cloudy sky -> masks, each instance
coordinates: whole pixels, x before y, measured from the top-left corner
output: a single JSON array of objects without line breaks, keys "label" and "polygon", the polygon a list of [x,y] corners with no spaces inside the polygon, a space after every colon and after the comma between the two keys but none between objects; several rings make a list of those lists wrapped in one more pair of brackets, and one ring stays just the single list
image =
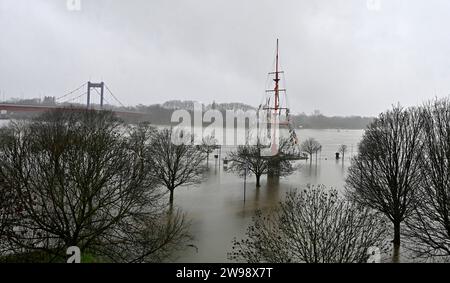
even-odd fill
[{"label": "cloudy sky", "polygon": [[160,103],[170,99],[191,99],[206,103],[235,101],[258,105],[263,97],[267,75],[273,63],[276,38],[280,38],[281,62],[286,76],[289,101],[292,111],[310,113],[316,109],[327,115],[375,115],[397,102],[406,105],[413,105],[435,96],[447,96],[450,92],[450,0],[308,0],[179,0],[81,0],[81,9],[77,11],[77,5],[67,5],[66,0],[0,0],[0,91],[2,96],[31,98],[46,95],[61,95],[87,81],[105,81],[120,100],[129,105]]}]

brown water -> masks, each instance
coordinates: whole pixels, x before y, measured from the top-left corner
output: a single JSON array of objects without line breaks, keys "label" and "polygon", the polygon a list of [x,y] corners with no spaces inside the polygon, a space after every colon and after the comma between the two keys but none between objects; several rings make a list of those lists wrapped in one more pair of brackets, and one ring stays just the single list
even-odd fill
[{"label": "brown water", "polygon": [[[308,161],[300,161],[301,168],[292,175],[288,177],[280,179],[279,182],[268,180],[263,176],[260,189],[256,189],[254,176],[247,178],[246,199],[244,203],[244,192],[243,179],[222,169],[222,165],[211,156],[209,164],[210,169],[207,181],[196,187],[182,187],[175,190],[175,204],[185,212],[191,221],[191,232],[195,239],[194,244],[199,249],[189,248],[178,255],[177,262],[228,262],[227,254],[231,249],[231,242],[234,237],[240,238],[244,236],[247,227],[256,209],[266,210],[278,204],[287,191],[304,187],[308,184],[321,184],[341,190],[344,184],[347,167],[350,163],[350,157],[356,153],[357,145],[363,134],[363,130],[297,130],[300,142],[307,138],[312,137],[319,141],[323,147],[322,153],[318,157],[317,164],[314,157],[311,167]],[[335,160],[335,153],[340,144],[347,144],[348,150],[344,163]],[[222,149],[222,157],[226,155],[226,151],[231,149]]]}]

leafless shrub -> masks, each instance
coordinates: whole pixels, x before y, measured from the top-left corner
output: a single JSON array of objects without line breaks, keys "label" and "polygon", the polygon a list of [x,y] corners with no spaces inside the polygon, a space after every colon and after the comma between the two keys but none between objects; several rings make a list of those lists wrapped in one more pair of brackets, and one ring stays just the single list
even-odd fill
[{"label": "leafless shrub", "polygon": [[383,240],[385,236],[385,222],[378,214],[371,210],[349,202],[339,196],[336,190],[328,190],[321,186],[309,188],[301,191],[288,193],[285,201],[276,209],[265,214],[259,211],[253,219],[253,224],[247,229],[247,237],[241,241],[233,240],[233,250],[229,255],[229,259],[254,263],[259,262],[284,263],[295,262],[318,263],[333,263],[366,262],[368,258],[367,250],[371,247],[383,247]]}]

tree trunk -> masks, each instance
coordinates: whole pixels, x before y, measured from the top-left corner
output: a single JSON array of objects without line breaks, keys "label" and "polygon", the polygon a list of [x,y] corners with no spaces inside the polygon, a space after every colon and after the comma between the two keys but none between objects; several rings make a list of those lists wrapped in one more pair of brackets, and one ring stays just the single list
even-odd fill
[{"label": "tree trunk", "polygon": [[260,178],[261,176],[260,175],[256,175],[256,187],[260,187]]},{"label": "tree trunk", "polygon": [[394,231],[393,250],[393,261],[394,263],[398,263],[399,262],[400,250],[400,221],[395,221],[394,224]]},{"label": "tree trunk", "polygon": [[207,167],[209,167],[209,153],[207,153]]},{"label": "tree trunk", "polygon": [[400,221],[395,221],[394,224],[394,239],[393,243],[398,246],[400,246]]},{"label": "tree trunk", "polygon": [[170,196],[169,201],[171,205],[173,204],[174,196],[174,190],[173,189],[169,189],[170,193]]}]

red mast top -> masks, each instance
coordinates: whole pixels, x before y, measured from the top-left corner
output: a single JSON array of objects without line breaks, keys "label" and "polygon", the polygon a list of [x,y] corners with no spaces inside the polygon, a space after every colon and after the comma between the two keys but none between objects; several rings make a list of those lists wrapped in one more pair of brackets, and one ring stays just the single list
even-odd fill
[{"label": "red mast top", "polygon": [[[280,83],[281,79],[280,75],[284,71],[280,71],[279,52],[279,41],[277,38],[276,55],[276,62],[275,71],[269,73],[270,76],[274,75],[273,81],[275,82],[274,87],[275,88],[266,90],[266,93],[270,93],[270,95],[266,97],[265,107],[264,109],[273,111],[275,114],[280,115],[282,110],[284,110],[288,111],[287,106],[285,108],[280,102],[280,92],[284,92],[287,90],[285,89],[280,89]],[[272,92],[274,95],[274,97],[272,97]]]},{"label": "red mast top", "polygon": [[274,90],[275,96],[275,106],[274,108],[276,113],[278,111],[279,105],[279,80],[280,82],[279,73],[279,41],[277,38],[276,55],[276,64],[275,77],[274,82],[275,80],[275,86]]}]

